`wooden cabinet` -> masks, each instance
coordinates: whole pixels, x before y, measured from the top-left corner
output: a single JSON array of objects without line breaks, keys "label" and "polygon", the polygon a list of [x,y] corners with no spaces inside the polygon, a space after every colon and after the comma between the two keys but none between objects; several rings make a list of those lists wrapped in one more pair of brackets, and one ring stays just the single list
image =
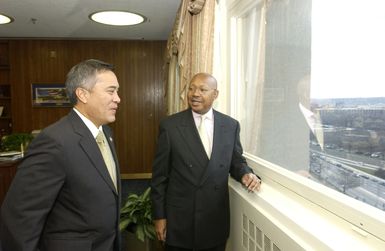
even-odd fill
[{"label": "wooden cabinet", "polygon": [[0,139],[4,135],[12,133],[11,98],[11,90],[10,79],[9,50],[9,45],[7,41],[0,41]]},{"label": "wooden cabinet", "polygon": [[1,206],[9,187],[16,173],[18,163],[20,162],[17,160],[15,161],[0,161],[0,206]]}]

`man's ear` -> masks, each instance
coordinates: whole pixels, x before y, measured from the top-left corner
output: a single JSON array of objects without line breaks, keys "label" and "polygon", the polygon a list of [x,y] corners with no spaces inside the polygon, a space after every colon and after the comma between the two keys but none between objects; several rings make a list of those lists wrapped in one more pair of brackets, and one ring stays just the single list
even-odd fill
[{"label": "man's ear", "polygon": [[214,99],[216,99],[218,97],[219,93],[220,92],[216,89],[215,88]]},{"label": "man's ear", "polygon": [[82,88],[77,88],[75,91],[77,97],[79,102],[81,102],[85,104],[87,103],[88,99],[89,93],[86,89]]}]

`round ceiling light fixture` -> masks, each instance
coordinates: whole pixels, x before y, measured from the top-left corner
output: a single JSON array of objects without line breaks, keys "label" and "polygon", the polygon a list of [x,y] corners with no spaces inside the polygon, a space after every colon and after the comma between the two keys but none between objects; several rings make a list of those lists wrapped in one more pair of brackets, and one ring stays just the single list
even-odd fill
[{"label": "round ceiling light fixture", "polygon": [[91,18],[90,19],[96,22],[109,25],[120,26],[125,26],[134,25],[142,23],[146,20],[146,18],[138,14],[130,12],[124,11],[101,11],[93,13],[89,16]]},{"label": "round ceiling light fixture", "polygon": [[3,14],[0,14],[0,24],[8,24],[14,21],[14,19]]}]

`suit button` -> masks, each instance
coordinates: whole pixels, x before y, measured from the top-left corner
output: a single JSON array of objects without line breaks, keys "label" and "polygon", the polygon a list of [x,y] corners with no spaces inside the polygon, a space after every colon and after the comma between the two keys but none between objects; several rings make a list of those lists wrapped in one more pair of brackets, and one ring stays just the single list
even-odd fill
[{"label": "suit button", "polygon": [[194,166],[191,164],[187,165],[191,168]]}]

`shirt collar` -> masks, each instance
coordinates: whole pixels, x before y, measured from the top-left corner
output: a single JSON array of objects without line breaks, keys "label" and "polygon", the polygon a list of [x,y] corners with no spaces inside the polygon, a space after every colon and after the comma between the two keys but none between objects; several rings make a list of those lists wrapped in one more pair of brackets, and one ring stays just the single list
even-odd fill
[{"label": "shirt collar", "polygon": [[87,118],[82,114],[75,108],[72,109],[79,115],[79,116],[85,124],[87,127],[91,132],[95,139],[98,134],[101,129],[102,131],[102,127],[101,125],[98,129],[94,124],[94,123]]},{"label": "shirt collar", "polygon": [[303,113],[306,118],[313,116],[314,114],[313,112],[304,106],[300,103],[299,102],[299,107],[302,113]]},{"label": "shirt collar", "polygon": [[208,112],[204,114],[200,114],[197,113],[192,110],[193,117],[196,119],[199,118],[201,118],[202,115],[204,115],[207,119],[212,120],[213,120],[213,110],[211,107]]}]

